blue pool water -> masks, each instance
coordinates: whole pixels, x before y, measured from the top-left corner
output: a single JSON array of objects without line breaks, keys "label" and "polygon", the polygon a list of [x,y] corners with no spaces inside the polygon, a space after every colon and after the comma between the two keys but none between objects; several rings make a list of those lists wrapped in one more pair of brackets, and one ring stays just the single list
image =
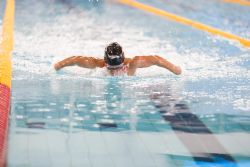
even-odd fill
[{"label": "blue pool water", "polygon": [[[192,166],[245,167],[250,166],[250,68],[250,50],[243,47],[236,42],[213,36],[189,27],[115,3],[106,1],[54,0],[37,1],[33,0],[16,1],[15,46],[13,55],[12,108],[10,118],[8,149],[8,166],[13,167],[29,166],[33,167],[42,166],[60,167],[77,166],[119,166],[152,167],[179,166],[188,167]],[[132,77],[107,77],[102,75],[106,72],[101,69],[91,70],[74,67],[66,68],[59,72],[54,72],[53,63],[72,55],[91,55],[102,58],[105,45],[116,40],[124,46],[126,56],[158,54],[179,65],[183,68],[183,75],[175,76],[167,71],[156,67],[152,67],[138,70],[137,75]],[[219,0],[205,1],[186,1],[182,0],[174,1],[165,0],[153,1],[139,0],[142,2],[241,36],[250,39],[250,12],[249,7],[225,3]]]}]

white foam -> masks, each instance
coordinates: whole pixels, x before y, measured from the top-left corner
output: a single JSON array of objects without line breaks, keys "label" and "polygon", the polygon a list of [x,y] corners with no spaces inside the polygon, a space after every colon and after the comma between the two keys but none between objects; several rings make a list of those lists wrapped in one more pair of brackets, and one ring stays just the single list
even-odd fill
[{"label": "white foam", "polygon": [[242,99],[238,99],[233,101],[233,104],[235,108],[240,110],[249,112],[250,110],[250,99],[246,99],[240,98]]},{"label": "white foam", "polygon": [[[124,29],[111,23],[107,25],[101,25],[105,23],[96,23],[91,13],[84,13],[84,11],[78,11],[77,14],[73,11],[64,15],[58,16],[56,23],[38,22],[29,30],[30,34],[28,34],[16,31],[16,40],[14,62],[14,68],[18,70],[27,71],[32,73],[46,75],[54,63],[67,57],[74,55],[81,55],[92,56],[102,58],[105,46],[112,41],[117,41],[123,45],[127,57],[132,57],[135,55],[161,55],[176,63],[176,64],[181,62],[181,56],[175,53],[173,46],[170,45],[168,41],[163,41],[158,39],[150,38],[144,35],[142,31],[137,29],[129,28]],[[94,76],[99,75],[101,70],[95,70],[95,72],[91,72],[87,69],[83,69],[72,67],[62,69],[70,75],[70,73],[80,75],[86,74]],[[138,74],[143,76],[146,75],[153,76],[151,75],[167,74],[167,71],[159,72],[158,68],[153,67],[148,69],[143,72],[139,69]],[[164,45],[166,48],[159,48],[158,45]],[[79,21],[79,17],[84,19]]]}]

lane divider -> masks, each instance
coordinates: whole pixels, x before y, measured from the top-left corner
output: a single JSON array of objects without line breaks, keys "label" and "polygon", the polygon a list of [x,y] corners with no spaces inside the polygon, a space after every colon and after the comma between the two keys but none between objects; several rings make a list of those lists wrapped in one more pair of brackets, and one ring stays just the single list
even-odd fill
[{"label": "lane divider", "polygon": [[250,1],[242,0],[222,0],[225,2],[229,3],[233,3],[238,4],[244,6],[250,6]]},{"label": "lane divider", "polygon": [[3,21],[2,36],[2,41],[0,44],[0,167],[6,167],[7,165],[7,160],[6,162],[7,156],[7,148],[8,128],[8,123],[10,107],[11,87],[11,71],[12,73],[11,65],[11,61],[13,46],[13,38],[14,16],[15,4],[14,0],[7,0],[6,3],[5,12]]},{"label": "lane divider", "polygon": [[228,39],[235,40],[239,42],[244,46],[246,47],[250,47],[250,40],[246,39],[243,38],[218,29],[189,19],[173,14],[157,8],[146,5],[142,3],[137,2],[134,0],[117,0],[119,3],[145,11],[168,19],[182,24],[187,25],[200,30],[216,35],[221,36]]}]

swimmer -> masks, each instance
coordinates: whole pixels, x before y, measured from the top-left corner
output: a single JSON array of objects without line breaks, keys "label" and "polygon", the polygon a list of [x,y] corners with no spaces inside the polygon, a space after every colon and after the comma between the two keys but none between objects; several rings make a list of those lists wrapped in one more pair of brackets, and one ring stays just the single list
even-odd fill
[{"label": "swimmer", "polygon": [[84,68],[88,68],[93,69],[98,67],[101,68],[106,68],[111,76],[128,75],[130,76],[135,74],[137,68],[143,68],[155,65],[166,69],[177,75],[180,75],[182,71],[180,67],[173,64],[165,59],[161,57],[156,55],[144,56],[136,56],[133,58],[125,58],[124,53],[121,46],[116,42],[114,42],[110,44],[105,48],[104,59],[94,58],[95,57],[77,56],[73,56],[65,59],[59,62],[54,65],[55,70],[59,70],[64,67],[69,66],[77,65]]}]

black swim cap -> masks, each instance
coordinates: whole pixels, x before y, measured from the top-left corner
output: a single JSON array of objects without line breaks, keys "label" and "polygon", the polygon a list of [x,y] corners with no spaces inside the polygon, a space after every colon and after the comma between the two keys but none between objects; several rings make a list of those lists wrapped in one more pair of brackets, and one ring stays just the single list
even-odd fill
[{"label": "black swim cap", "polygon": [[114,43],[109,44],[105,49],[104,59],[106,64],[109,66],[107,67],[114,68],[112,67],[117,68],[115,67],[119,68],[120,66],[118,65],[122,65],[123,61],[124,63],[125,56],[124,58],[124,53],[121,46],[116,42],[112,42]]}]

